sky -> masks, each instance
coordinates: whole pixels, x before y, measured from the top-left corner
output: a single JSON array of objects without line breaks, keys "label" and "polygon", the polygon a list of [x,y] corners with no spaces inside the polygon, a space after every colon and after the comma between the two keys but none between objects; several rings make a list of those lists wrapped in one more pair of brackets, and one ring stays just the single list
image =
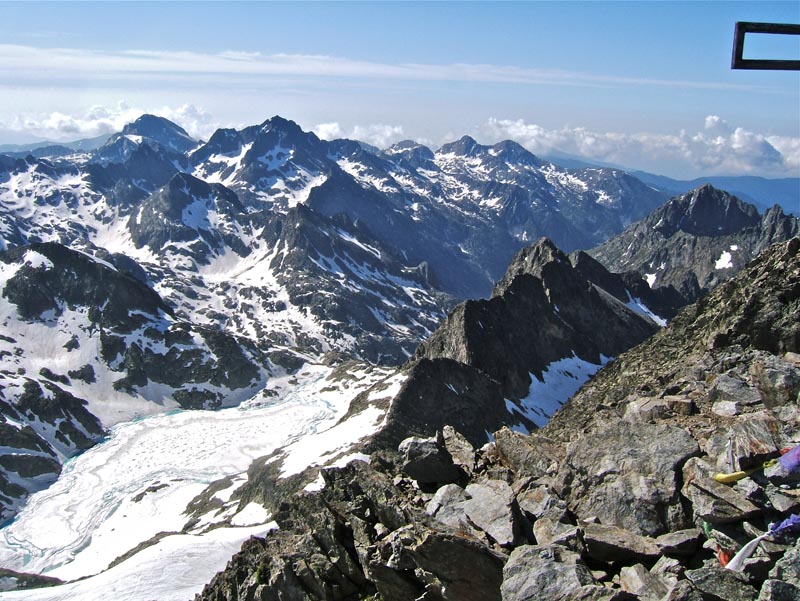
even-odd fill
[{"label": "sky", "polygon": [[[195,137],[206,138],[218,127],[241,127],[262,122],[277,113],[324,138],[351,137],[382,147],[407,138],[435,147],[466,134],[485,144],[513,138],[537,154],[561,153],[684,179],[705,175],[758,175],[768,177],[800,177],[800,72],[743,71],[729,69],[735,21],[800,23],[800,2],[735,2],[291,2],[0,2],[0,144],[41,140],[67,141],[116,131],[146,111],[177,121]],[[747,35],[745,58],[800,58],[800,36]]]}]

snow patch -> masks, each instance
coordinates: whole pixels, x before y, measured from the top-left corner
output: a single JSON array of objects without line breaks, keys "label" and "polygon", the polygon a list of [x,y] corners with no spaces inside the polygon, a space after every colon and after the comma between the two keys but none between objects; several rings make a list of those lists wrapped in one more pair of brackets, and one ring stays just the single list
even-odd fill
[{"label": "snow patch", "polygon": [[729,269],[733,267],[732,260],[732,255],[727,251],[723,251],[720,256],[717,260],[715,264],[715,270],[725,269]]},{"label": "snow patch", "polygon": [[526,417],[539,427],[543,427],[557,410],[593,375],[611,359],[600,355],[600,364],[595,364],[579,358],[573,352],[572,356],[550,363],[542,373],[542,380],[538,379],[534,374],[530,374],[532,382],[527,396],[520,400],[518,405],[507,401],[507,408],[512,414],[517,413]]}]

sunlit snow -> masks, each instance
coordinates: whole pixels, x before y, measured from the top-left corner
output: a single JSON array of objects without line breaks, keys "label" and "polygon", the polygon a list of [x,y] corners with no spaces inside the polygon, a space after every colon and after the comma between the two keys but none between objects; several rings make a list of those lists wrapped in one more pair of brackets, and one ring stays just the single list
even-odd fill
[{"label": "sunlit snow", "polygon": [[526,417],[539,427],[543,427],[558,409],[593,375],[611,359],[607,357],[600,355],[600,364],[596,364],[583,360],[574,354],[570,357],[564,358],[549,364],[542,374],[542,381],[533,374],[530,375],[532,382],[527,396],[519,401],[519,405],[507,401],[507,408],[511,414],[518,413]]},{"label": "sunlit snow", "polygon": [[715,264],[715,269],[728,269],[733,267],[732,261],[732,257],[731,253],[727,251],[723,251],[720,256],[717,260]]}]

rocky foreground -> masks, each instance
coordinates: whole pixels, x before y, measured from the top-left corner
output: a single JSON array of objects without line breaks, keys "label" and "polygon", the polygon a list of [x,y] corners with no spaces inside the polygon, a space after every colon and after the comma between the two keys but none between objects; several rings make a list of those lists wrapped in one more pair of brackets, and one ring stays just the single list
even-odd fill
[{"label": "rocky foreground", "polygon": [[[373,452],[369,463],[354,461],[345,467],[322,470],[325,487],[282,503],[273,517],[280,527],[265,538],[251,538],[197,599],[277,599],[490,600],[556,599],[777,600],[800,599],[800,547],[795,534],[766,537],[739,571],[722,567],[746,542],[768,531],[769,525],[800,511],[800,475],[788,474],[778,465],[761,469],[764,464],[800,442],[800,238],[773,246],[735,278],[685,310],[666,328],[601,370],[546,427],[529,436],[502,429],[479,450],[449,426],[431,438],[411,438],[394,448]],[[721,483],[712,476],[744,470],[751,474],[734,482]]]}]

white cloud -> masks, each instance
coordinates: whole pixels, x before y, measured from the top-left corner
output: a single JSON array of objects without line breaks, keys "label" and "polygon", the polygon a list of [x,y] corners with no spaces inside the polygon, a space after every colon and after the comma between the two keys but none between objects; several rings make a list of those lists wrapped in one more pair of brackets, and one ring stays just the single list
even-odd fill
[{"label": "white cloud", "polygon": [[403,127],[398,125],[377,124],[361,125],[355,125],[351,130],[347,131],[342,128],[338,122],[317,124],[312,130],[320,139],[329,140],[344,138],[358,140],[381,148],[385,148],[405,138]]},{"label": "white cloud", "polygon": [[220,126],[208,111],[191,104],[185,104],[175,108],[167,106],[146,109],[129,106],[126,102],[121,101],[115,106],[111,107],[99,105],[92,106],[81,114],[71,115],[60,112],[40,113],[36,114],[24,113],[15,116],[6,123],[0,123],[0,128],[54,141],[68,141],[120,131],[123,127],[145,113],[155,114],[167,118],[181,126],[192,136],[198,138],[206,138]]},{"label": "white cloud", "polygon": [[51,78],[73,80],[77,77],[87,77],[101,81],[135,79],[142,85],[152,85],[164,79],[197,78],[209,76],[232,83],[237,79],[245,85],[252,85],[252,78],[258,76],[292,76],[330,78],[353,78],[418,81],[506,83],[576,86],[646,86],[709,89],[744,90],[773,90],[768,87],[704,81],[693,81],[627,77],[594,73],[503,65],[456,63],[449,64],[385,63],[319,55],[285,54],[264,54],[257,52],[236,52],[204,53],[188,51],[157,51],[131,50],[115,52],[68,48],[42,48],[18,45],[0,44],[0,81],[48,84]]},{"label": "white cloud", "polygon": [[349,137],[371,144],[380,148],[385,148],[404,138],[403,127],[399,126],[382,124],[373,124],[365,126],[355,126]]},{"label": "white cloud", "polygon": [[703,129],[692,133],[682,130],[675,134],[597,132],[578,127],[553,130],[520,120],[490,119],[478,129],[480,137],[493,141],[512,138],[536,154],[543,154],[559,151],[591,159],[664,173],[668,172],[666,165],[674,172],[701,174],[754,175],[797,177],[800,166],[800,138],[768,136],[733,126],[717,115],[710,115],[705,118]]},{"label": "white cloud", "polygon": [[315,126],[312,131],[322,140],[332,140],[345,137],[343,131],[338,122],[331,122],[329,123],[322,123]]}]

